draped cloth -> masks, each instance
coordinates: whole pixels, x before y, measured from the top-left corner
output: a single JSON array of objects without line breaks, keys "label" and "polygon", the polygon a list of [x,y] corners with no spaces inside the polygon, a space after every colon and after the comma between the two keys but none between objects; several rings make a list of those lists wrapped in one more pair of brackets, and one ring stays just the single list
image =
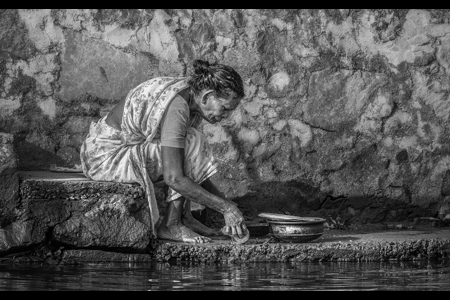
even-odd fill
[{"label": "draped cloth", "polygon": [[[80,149],[81,166],[86,177],[92,180],[103,181],[111,181],[125,183],[138,183],[144,188],[149,205],[152,230],[152,236],[156,238],[155,226],[159,218],[159,213],[153,184],[162,174],[162,165],[160,140],[158,136],[158,127],[166,109],[172,100],[179,92],[187,87],[187,77],[158,77],[142,83],[128,93],[125,101],[121,127],[121,132],[105,123],[106,116],[97,121],[91,123],[89,132]],[[217,165],[205,136],[196,128],[201,121],[200,115],[191,115],[190,121],[185,140],[185,149],[184,168],[185,174],[199,184],[217,172]],[[168,195],[166,201],[177,199],[181,195],[169,188]]]}]

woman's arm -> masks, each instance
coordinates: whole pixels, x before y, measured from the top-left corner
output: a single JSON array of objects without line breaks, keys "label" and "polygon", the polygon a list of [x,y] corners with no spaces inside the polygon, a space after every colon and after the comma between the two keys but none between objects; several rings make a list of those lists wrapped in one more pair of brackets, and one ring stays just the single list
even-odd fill
[{"label": "woman's arm", "polygon": [[183,165],[184,167],[184,149],[180,148],[161,146],[161,151],[164,181],[173,189],[182,195],[187,199],[215,210],[223,214],[226,225],[225,231],[234,235],[237,234],[240,238],[243,234],[245,227],[243,215],[234,203],[217,196],[209,192],[190,178],[185,175]]}]

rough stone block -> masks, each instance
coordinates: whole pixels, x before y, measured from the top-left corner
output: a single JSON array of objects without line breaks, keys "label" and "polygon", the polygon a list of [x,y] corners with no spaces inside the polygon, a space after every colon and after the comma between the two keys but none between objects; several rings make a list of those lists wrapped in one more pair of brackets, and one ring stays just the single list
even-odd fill
[{"label": "rough stone block", "polygon": [[12,222],[16,217],[15,209],[19,195],[19,174],[17,169],[18,165],[17,156],[13,144],[13,136],[14,135],[0,132],[0,228]]},{"label": "rough stone block", "polygon": [[0,254],[5,254],[15,252],[20,252],[27,249],[30,246],[43,242],[45,238],[45,234],[44,227],[40,226],[36,226],[34,220],[19,220],[0,229]]},{"label": "rough stone block", "polygon": [[[110,249],[118,252],[135,253],[148,253],[148,247],[152,240],[148,204],[143,188],[137,184],[123,184],[111,182],[103,182],[91,181],[81,174],[59,173],[31,171],[20,173],[20,205],[21,209],[15,222],[4,228],[0,229],[0,254],[18,252],[31,245],[48,242],[60,244],[70,248],[83,249]],[[164,188],[155,188],[158,200],[161,204],[160,211],[164,211],[162,200],[164,199]]]}]

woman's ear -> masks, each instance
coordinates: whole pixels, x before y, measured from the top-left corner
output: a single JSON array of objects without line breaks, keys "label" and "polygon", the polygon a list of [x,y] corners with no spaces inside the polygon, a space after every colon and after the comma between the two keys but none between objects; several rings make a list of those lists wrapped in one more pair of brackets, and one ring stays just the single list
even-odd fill
[{"label": "woman's ear", "polygon": [[205,92],[202,97],[202,101],[201,101],[203,105],[206,105],[208,100],[208,98],[213,91],[211,90],[209,90]]}]

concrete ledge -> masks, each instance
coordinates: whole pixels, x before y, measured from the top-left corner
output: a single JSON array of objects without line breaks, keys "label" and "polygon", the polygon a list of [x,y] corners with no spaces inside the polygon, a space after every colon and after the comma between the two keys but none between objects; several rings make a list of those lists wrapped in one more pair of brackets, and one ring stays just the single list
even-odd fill
[{"label": "concrete ledge", "polygon": [[216,262],[227,262],[272,261],[276,262],[289,261],[367,261],[439,259],[450,258],[450,229],[425,229],[419,230],[364,232],[341,231],[337,230],[326,231],[323,236],[316,240],[306,243],[281,243],[273,242],[270,238],[264,239],[251,239],[244,245],[234,245],[227,241],[216,242],[212,244],[194,245],[188,245],[180,243],[162,243],[152,251],[152,255],[155,259],[164,261],[175,260],[186,260]]},{"label": "concrete ledge", "polygon": [[217,240],[212,243],[195,245],[191,244],[162,241],[155,241],[147,254],[120,253],[101,250],[77,249],[59,249],[56,254],[48,249],[46,256],[35,252],[30,255],[24,255],[14,258],[18,262],[42,261],[51,263],[68,264],[114,262],[182,261],[190,261],[216,263],[275,262],[324,261],[391,261],[438,260],[450,258],[450,229],[423,228],[419,230],[375,231],[362,232],[333,230],[327,231],[317,240],[306,243],[283,243],[275,242],[270,236],[251,238],[247,243],[240,245],[234,244],[228,240]]}]

